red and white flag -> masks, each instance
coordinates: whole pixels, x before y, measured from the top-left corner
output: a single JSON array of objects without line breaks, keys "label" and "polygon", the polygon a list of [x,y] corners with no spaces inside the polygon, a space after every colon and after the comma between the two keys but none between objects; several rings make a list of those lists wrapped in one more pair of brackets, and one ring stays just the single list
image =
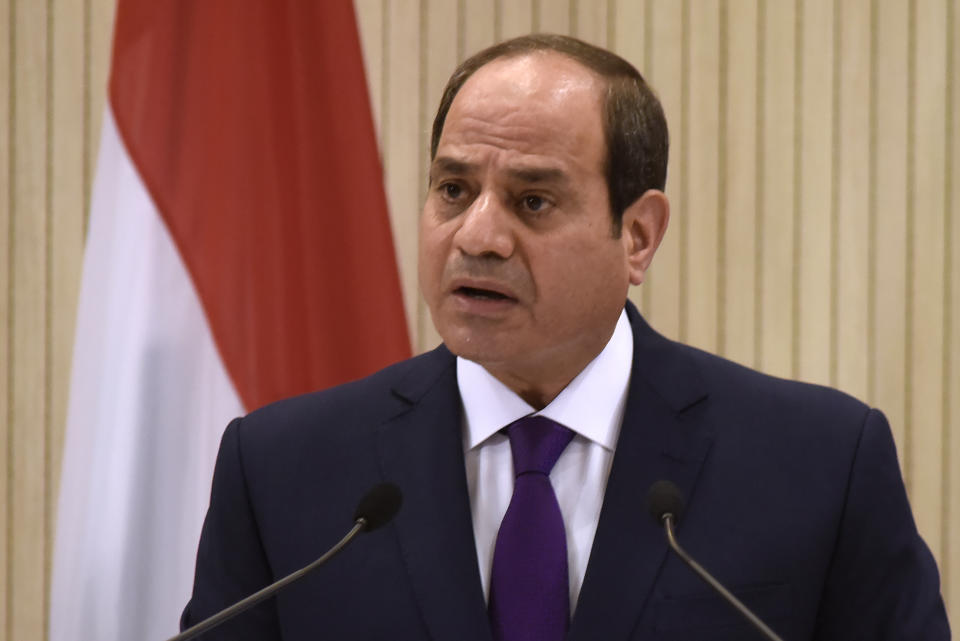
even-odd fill
[{"label": "red and white flag", "polygon": [[195,552],[220,435],[228,419],[271,401],[356,378],[409,355],[410,349],[354,13],[351,0],[242,2],[220,0],[118,1],[108,105],[103,128],[82,279],[56,535],[50,620],[50,641],[160,640],[174,634],[191,586]]}]

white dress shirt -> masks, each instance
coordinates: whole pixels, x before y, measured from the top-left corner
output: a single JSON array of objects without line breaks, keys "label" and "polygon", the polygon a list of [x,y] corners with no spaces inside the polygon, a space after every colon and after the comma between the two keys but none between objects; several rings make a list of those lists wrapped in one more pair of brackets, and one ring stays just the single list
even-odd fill
[{"label": "white dress shirt", "polygon": [[576,434],[552,470],[550,479],[558,500],[566,531],[571,611],[575,608],[591,550],[625,406],[633,353],[633,338],[626,312],[622,312],[612,336],[600,354],[584,368],[548,406],[537,412],[519,396],[474,362],[457,357],[457,380],[463,404],[463,434],[466,470],[481,579],[485,596],[489,599],[489,585],[496,537],[513,492],[513,465],[509,439],[500,430],[522,417],[535,414],[544,416],[573,430]]}]

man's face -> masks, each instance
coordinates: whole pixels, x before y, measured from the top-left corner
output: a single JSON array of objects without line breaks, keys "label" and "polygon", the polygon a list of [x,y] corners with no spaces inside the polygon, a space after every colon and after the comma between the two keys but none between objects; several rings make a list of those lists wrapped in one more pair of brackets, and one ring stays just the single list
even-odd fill
[{"label": "man's face", "polygon": [[602,121],[603,82],[578,63],[556,53],[539,52],[521,57],[496,60],[479,69],[463,86],[450,107],[430,173],[430,185],[420,224],[419,276],[421,288],[439,333],[450,351],[485,366],[491,373],[516,391],[551,382],[564,386],[601,350],[611,335],[626,298],[630,277],[627,255],[629,234],[613,237],[604,163],[606,153]]}]

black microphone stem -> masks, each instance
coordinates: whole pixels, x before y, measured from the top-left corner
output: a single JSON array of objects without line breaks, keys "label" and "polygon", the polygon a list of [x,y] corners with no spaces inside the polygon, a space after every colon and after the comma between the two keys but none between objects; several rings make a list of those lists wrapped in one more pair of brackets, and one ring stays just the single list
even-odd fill
[{"label": "black microphone stem", "polygon": [[211,628],[253,606],[306,575],[336,554],[345,546],[362,530],[367,526],[367,518],[359,517],[351,530],[336,544],[320,557],[310,564],[265,587],[224,610],[170,638],[166,641],[185,641],[201,634]]},{"label": "black microphone stem", "polygon": [[755,615],[738,599],[721,584],[681,548],[674,535],[673,526],[674,515],[670,513],[665,513],[662,518],[668,543],[673,550],[696,574],[716,591],[771,641],[784,641]]}]

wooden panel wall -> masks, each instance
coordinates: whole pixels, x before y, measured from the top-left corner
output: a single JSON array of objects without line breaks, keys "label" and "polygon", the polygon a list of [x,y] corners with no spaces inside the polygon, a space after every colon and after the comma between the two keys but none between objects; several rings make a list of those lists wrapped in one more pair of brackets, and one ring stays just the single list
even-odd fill
[{"label": "wooden panel wall", "polygon": [[[673,206],[673,223],[646,285],[631,295],[659,331],[765,371],[839,387],[883,409],[891,420],[919,526],[940,562],[951,619],[960,623],[960,255],[960,5],[954,0],[356,0],[410,327],[417,351],[439,341],[416,289],[417,217],[424,194],[430,122],[443,85],[458,60],[500,39],[532,31],[569,33],[615,50],[638,66],[659,93],[667,112],[673,144],[667,191]],[[113,0],[0,0],[0,441],[0,641],[44,639],[56,497],[83,238],[104,98],[113,10]]]},{"label": "wooden panel wall", "polygon": [[103,103],[114,6],[111,0],[0,0],[0,324],[0,485],[0,593],[0,640],[45,639],[56,502],[84,232]]}]

